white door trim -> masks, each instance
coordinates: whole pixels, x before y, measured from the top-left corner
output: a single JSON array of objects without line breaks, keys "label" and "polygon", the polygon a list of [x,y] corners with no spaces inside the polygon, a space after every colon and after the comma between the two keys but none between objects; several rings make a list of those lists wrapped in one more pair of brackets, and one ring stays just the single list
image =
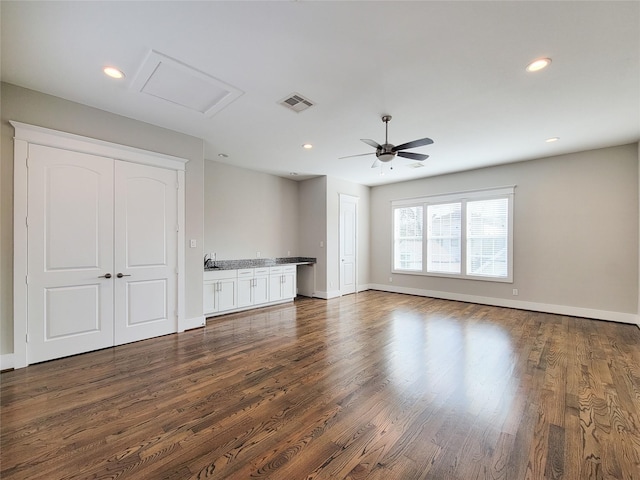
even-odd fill
[{"label": "white door trim", "polygon": [[27,250],[28,178],[28,147],[30,143],[108,157],[114,159],[171,169],[178,171],[178,270],[177,274],[178,302],[178,332],[185,329],[184,313],[185,285],[185,242],[184,238],[185,232],[185,201],[184,169],[188,159],[181,158],[91,138],[14,121],[9,121],[15,130],[14,141],[14,273],[13,280],[14,340],[13,351],[14,368],[21,368],[28,365],[27,350],[27,323],[28,319],[27,294],[27,266],[28,254]]},{"label": "white door trim", "polygon": [[106,157],[118,160],[160,167],[175,170],[184,170],[188,159],[173,156],[91,138],[14,121],[8,121],[15,129],[14,139],[24,140],[31,144],[35,144]]}]

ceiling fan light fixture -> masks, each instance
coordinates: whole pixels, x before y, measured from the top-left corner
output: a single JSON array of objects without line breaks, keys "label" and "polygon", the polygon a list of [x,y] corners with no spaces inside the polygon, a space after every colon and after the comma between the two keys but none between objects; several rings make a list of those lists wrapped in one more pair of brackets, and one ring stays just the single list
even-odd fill
[{"label": "ceiling fan light fixture", "polygon": [[395,153],[390,152],[386,153],[382,153],[376,156],[382,162],[388,162],[392,160],[395,156]]}]

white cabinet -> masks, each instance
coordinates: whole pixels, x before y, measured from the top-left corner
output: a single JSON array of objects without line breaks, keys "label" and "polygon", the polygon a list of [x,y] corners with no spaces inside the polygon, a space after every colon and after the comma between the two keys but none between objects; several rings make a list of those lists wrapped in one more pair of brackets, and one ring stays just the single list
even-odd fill
[{"label": "white cabinet", "polygon": [[269,302],[269,268],[250,268],[238,270],[238,307],[242,308],[250,306],[263,304]]},{"label": "white cabinet", "polygon": [[295,264],[272,267],[259,267],[234,270],[208,270],[204,272],[203,309],[205,316],[211,316],[259,307],[293,300],[297,293],[296,276],[297,270]]},{"label": "white cabinet", "polygon": [[204,273],[203,309],[205,315],[218,312],[228,311],[237,308],[238,292],[237,293],[238,283],[237,270],[224,270],[220,271],[208,271]]},{"label": "white cabinet", "polygon": [[271,267],[269,273],[269,301],[276,301],[295,298],[296,294],[296,265],[286,265],[284,266]]},{"label": "white cabinet", "polygon": [[253,304],[252,294],[253,286],[253,282],[254,268],[244,269],[238,270],[238,307],[242,308]]},{"label": "white cabinet", "polygon": [[253,304],[256,305],[267,303],[269,302],[269,268],[256,268],[254,275],[253,297],[254,301]]}]

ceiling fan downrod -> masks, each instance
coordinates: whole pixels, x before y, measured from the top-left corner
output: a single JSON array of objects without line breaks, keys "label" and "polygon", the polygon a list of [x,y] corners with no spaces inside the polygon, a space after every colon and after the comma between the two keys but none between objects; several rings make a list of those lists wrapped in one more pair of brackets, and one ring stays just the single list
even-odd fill
[{"label": "ceiling fan downrod", "polygon": [[383,117],[382,115],[382,120],[385,124],[385,145],[388,145],[388,124],[392,117],[391,115],[384,115]]}]

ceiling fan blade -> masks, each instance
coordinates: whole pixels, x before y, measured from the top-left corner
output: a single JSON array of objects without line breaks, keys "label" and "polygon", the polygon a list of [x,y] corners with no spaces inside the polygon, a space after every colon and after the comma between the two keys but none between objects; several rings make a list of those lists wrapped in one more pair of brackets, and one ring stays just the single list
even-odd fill
[{"label": "ceiling fan blade", "polygon": [[369,139],[361,139],[361,141],[377,149],[383,147],[373,140]]},{"label": "ceiling fan blade", "polygon": [[371,168],[376,168],[380,166],[380,162],[376,157],[376,159],[372,165]]},{"label": "ceiling fan blade", "polygon": [[432,139],[428,138],[424,138],[422,139],[416,140],[399,145],[392,148],[391,151],[396,152],[400,150],[408,149],[428,145],[434,143]]},{"label": "ceiling fan blade", "polygon": [[347,156],[339,157],[339,159],[343,159],[355,157],[371,155],[375,154],[375,152],[371,152],[369,153],[365,153],[361,154],[351,155]]},{"label": "ceiling fan blade", "polygon": [[414,160],[422,161],[427,159],[430,155],[426,155],[417,153],[407,152],[397,152],[398,156]]}]

